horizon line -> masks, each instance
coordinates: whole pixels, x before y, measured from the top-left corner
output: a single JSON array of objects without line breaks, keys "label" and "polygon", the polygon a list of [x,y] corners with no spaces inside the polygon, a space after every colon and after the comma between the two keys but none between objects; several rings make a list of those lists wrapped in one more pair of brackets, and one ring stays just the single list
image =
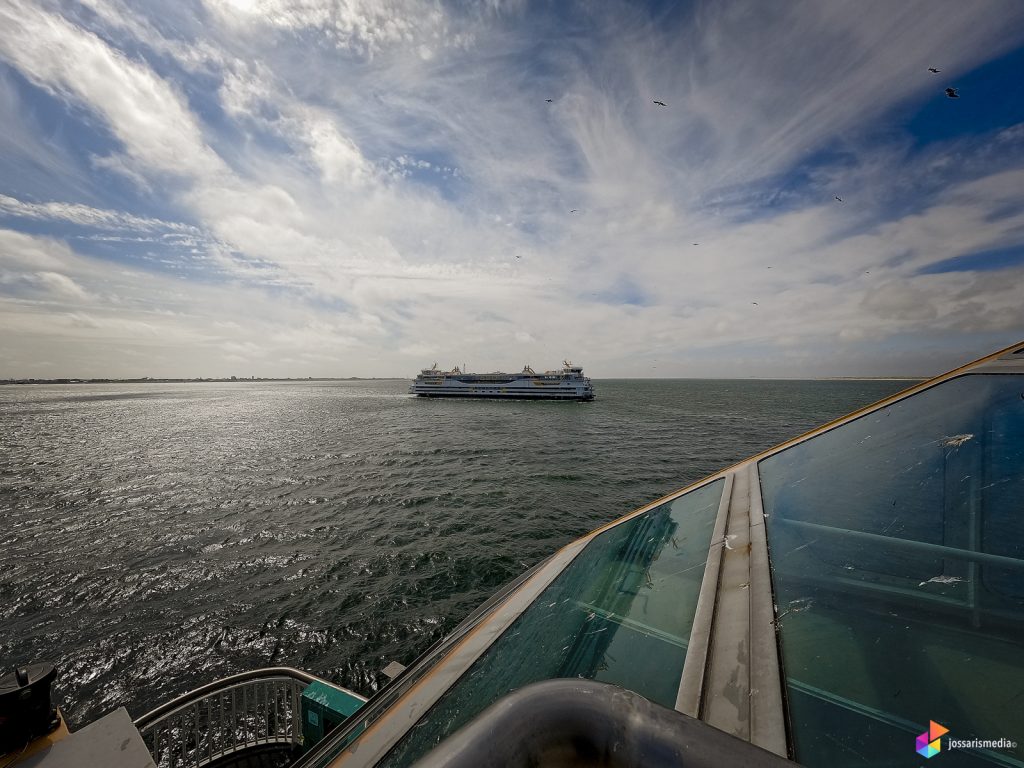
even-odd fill
[{"label": "horizon line", "polygon": [[[405,380],[412,381],[416,377],[404,376],[256,376],[245,377],[230,376],[226,377],[53,377],[49,378],[27,377],[0,377],[0,385],[35,384],[82,384],[127,383],[149,384],[154,383],[229,383],[305,381],[386,381]],[[923,381],[930,377],[918,375],[781,376],[747,375],[743,376],[624,376],[590,377],[594,381],[746,381],[752,380],[775,381]]]}]

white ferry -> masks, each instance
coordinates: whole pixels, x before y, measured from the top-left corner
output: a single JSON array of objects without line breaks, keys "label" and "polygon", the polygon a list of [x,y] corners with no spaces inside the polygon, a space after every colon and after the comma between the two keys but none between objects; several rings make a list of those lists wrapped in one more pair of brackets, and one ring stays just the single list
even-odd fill
[{"label": "white ferry", "polygon": [[591,380],[583,375],[582,368],[564,360],[563,369],[537,373],[527,364],[520,373],[504,373],[500,372],[481,374],[463,372],[457,365],[450,371],[439,371],[436,361],[430,369],[423,369],[413,382],[409,390],[410,394],[427,397],[462,397],[518,399],[593,400],[595,395]]}]

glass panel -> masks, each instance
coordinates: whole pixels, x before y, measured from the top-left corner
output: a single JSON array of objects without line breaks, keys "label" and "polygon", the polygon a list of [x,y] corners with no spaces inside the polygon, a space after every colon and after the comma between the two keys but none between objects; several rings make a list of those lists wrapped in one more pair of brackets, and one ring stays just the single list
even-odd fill
[{"label": "glass panel", "polygon": [[945,753],[951,740],[1012,740],[1017,748],[955,750],[943,757],[943,765],[1024,765],[1024,513],[1024,377],[1016,375],[970,375],[956,378],[769,457],[759,463],[796,760],[805,765],[913,764],[917,738],[933,720],[950,731],[942,740]]},{"label": "glass panel", "polygon": [[674,704],[723,484],[719,480],[616,526],[597,536],[392,751],[382,765],[405,766],[412,763],[499,698],[530,683],[553,678],[578,677],[614,683],[671,708]]}]

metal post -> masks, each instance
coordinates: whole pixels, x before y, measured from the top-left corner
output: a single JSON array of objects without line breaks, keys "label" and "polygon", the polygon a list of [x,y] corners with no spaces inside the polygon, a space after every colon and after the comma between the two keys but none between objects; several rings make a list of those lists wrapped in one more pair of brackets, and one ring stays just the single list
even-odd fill
[{"label": "metal post", "polygon": [[[213,744],[212,724],[213,720],[212,715],[212,698],[207,698],[206,701],[207,717],[205,730],[206,734],[207,757],[208,761],[212,761],[213,753],[212,754]],[[198,764],[198,752],[197,750],[197,766]]]},{"label": "metal post", "polygon": [[195,768],[199,768],[199,754],[200,744],[199,721],[199,701],[192,705],[192,726],[195,738],[194,741],[194,747],[192,752]]}]

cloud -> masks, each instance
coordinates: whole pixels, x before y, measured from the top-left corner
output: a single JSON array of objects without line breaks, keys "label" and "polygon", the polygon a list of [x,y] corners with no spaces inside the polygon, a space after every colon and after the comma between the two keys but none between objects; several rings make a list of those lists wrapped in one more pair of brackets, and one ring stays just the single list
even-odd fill
[{"label": "cloud", "polygon": [[17,268],[21,269],[60,268],[71,255],[71,250],[63,243],[53,240],[34,237],[10,230],[0,229],[0,267]]},{"label": "cloud", "polygon": [[165,174],[203,176],[223,170],[221,159],[206,146],[201,130],[180,93],[146,66],[113,49],[98,37],[73,25],[63,18],[31,4],[15,1],[0,10],[0,54],[36,85],[74,104],[83,104],[102,115],[131,158]]},{"label": "cloud", "polygon": [[151,232],[161,231],[194,234],[199,234],[199,230],[195,227],[185,224],[132,215],[124,212],[99,209],[80,204],[55,202],[37,203],[25,202],[9,196],[0,194],[0,215],[66,223],[105,230]]},{"label": "cloud", "polygon": [[416,49],[423,58],[431,58],[433,47],[440,45],[466,45],[469,33],[452,31],[452,20],[439,4],[417,0],[350,0],[340,3],[327,0],[207,0],[206,6],[223,23],[236,28],[268,27],[294,33],[315,31],[332,44],[342,49],[369,57],[395,45]]},{"label": "cloud", "polygon": [[87,292],[73,280],[65,275],[53,272],[39,272],[35,274],[36,279],[50,291],[64,298],[75,300],[80,300],[89,298]]},{"label": "cloud", "polygon": [[[1024,327],[1011,287],[1024,276],[1012,259],[998,275],[980,269],[928,274],[951,259],[1020,246],[1024,229],[1024,133],[1016,126],[918,144],[901,123],[938,88],[926,66],[962,74],[1024,42],[1024,14],[1012,3],[821,4],[699,3],[652,19],[641,5],[609,3],[582,15],[562,6],[455,6],[416,1],[328,3],[315,0],[210,0],[201,7],[148,8],[115,0],[88,0],[86,11],[12,1],[0,14],[0,56],[30,85],[0,89],[17,108],[4,118],[9,162],[37,186],[28,193],[0,183],[0,213],[16,231],[0,230],[0,265],[10,277],[0,288],[0,321],[24,338],[17,359],[70,353],[61,340],[91,338],[93,366],[117,368],[133,344],[154,375],[181,364],[212,370],[227,355],[261,375],[280,375],[286,359],[317,373],[382,375],[410,373],[435,358],[464,357],[487,369],[509,367],[507,344],[543,367],[572,356],[598,375],[646,375],[655,356],[662,375],[818,373],[864,365],[886,340],[945,336],[950,359],[969,341],[1002,344]],[[76,130],[67,152],[48,153],[31,135],[52,128],[51,111]],[[67,192],[54,182],[64,168],[79,181]]]}]

